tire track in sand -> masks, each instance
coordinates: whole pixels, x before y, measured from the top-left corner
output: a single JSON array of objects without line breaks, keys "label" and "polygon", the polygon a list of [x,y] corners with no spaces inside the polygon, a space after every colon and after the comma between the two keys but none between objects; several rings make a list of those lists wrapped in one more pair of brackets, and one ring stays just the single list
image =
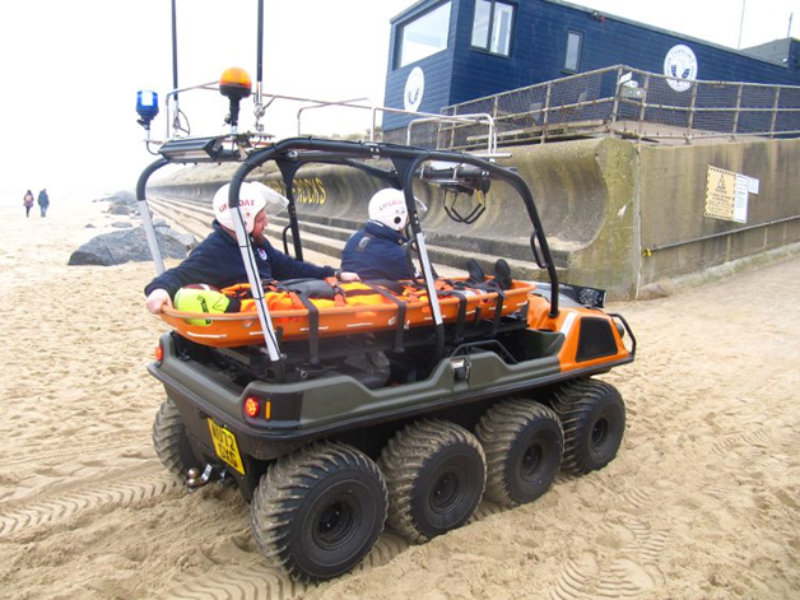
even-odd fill
[{"label": "tire track in sand", "polygon": [[[240,546],[239,550],[250,555],[234,564],[229,560],[224,563],[224,571],[219,573],[193,573],[160,594],[155,598],[174,599],[243,600],[287,600],[293,598],[307,590],[308,585],[293,580],[281,567],[268,565],[263,557],[254,545]],[[401,536],[389,531],[384,531],[366,557],[353,571],[357,572],[385,564],[410,546]]]},{"label": "tire track in sand", "polygon": [[[567,561],[558,577],[551,596],[555,600],[566,600],[604,598],[635,598],[645,595],[654,588],[656,583],[647,568],[657,566],[669,535],[667,531],[654,529],[647,523],[638,519],[629,513],[623,513],[602,527],[611,536],[627,540],[612,557],[603,559],[592,553],[586,553],[579,558]],[[649,494],[638,489],[628,494],[623,494],[623,500],[633,512],[652,502]]]},{"label": "tire track in sand", "polygon": [[167,493],[182,486],[178,480],[167,476],[161,468],[153,468],[152,473],[132,478],[129,473],[120,473],[116,478],[120,481],[106,480],[92,483],[97,487],[69,492],[54,492],[52,497],[44,500],[38,498],[32,502],[26,502],[20,507],[0,513],[0,537],[10,535],[29,528],[66,521],[78,514],[104,505],[126,506],[138,503]]},{"label": "tire track in sand", "polygon": [[[306,589],[306,585],[294,581],[279,566],[268,566],[256,548],[239,548],[253,554],[253,564],[247,569],[226,564],[224,572],[219,574],[204,573],[189,578],[163,592],[160,598],[207,598],[211,600],[255,600],[265,598],[271,600],[289,600]],[[393,531],[387,530],[382,533],[369,553],[353,571],[357,572],[386,564],[409,547],[408,542]],[[467,525],[503,511],[500,506],[490,501],[483,501],[479,506]]]}]

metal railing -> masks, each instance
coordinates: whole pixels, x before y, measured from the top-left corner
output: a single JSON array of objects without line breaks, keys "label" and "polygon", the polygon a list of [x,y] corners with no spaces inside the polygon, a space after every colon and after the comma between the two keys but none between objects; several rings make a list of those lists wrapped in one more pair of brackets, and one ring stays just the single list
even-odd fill
[{"label": "metal railing", "polygon": [[[477,146],[485,148],[485,154],[491,156],[496,153],[497,139],[493,116],[486,113],[449,115],[406,110],[370,104],[367,98],[360,98],[332,101],[286,95],[265,93],[259,90],[253,98],[254,127],[256,131],[246,131],[247,135],[261,137],[265,142],[275,137],[265,132],[261,120],[270,106],[277,101],[285,101],[302,104],[296,111],[296,131],[298,136],[309,135],[303,123],[303,117],[308,111],[324,109],[342,109],[368,112],[371,118],[367,134],[368,141],[382,141],[383,137],[378,124],[378,116],[387,113],[406,115],[413,118],[403,136],[405,140],[392,140],[412,145],[412,131],[422,123],[440,128],[444,125],[470,127],[480,131],[481,141]],[[209,82],[198,85],[172,90],[166,94],[166,124],[164,141],[190,135],[187,117],[178,106],[178,96],[188,92],[205,91],[219,92],[219,82]],[[151,139],[148,135],[148,144],[159,144],[164,142]]]},{"label": "metal railing", "polygon": [[[644,139],[677,139],[687,143],[704,138],[749,136],[800,137],[800,87],[739,82],[693,81],[671,78],[621,65],[617,65],[501,93],[445,107],[441,113],[451,117],[467,114],[486,114],[492,117],[498,144],[538,141],[586,135],[607,134]],[[468,123],[435,122],[411,140],[414,144],[442,148],[468,149],[487,145],[487,130]],[[405,128],[399,132],[384,132],[384,136],[406,134]]]}]

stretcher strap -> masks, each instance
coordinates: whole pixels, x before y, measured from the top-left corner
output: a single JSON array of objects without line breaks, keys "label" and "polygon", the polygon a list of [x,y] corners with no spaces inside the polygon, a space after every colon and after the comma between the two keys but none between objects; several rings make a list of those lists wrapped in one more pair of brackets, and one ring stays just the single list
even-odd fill
[{"label": "stretcher strap", "polygon": [[312,365],[319,365],[319,311],[315,304],[307,297],[303,294],[296,294],[298,298],[306,308],[308,312],[309,342],[309,347],[310,361]]},{"label": "stretcher strap", "polygon": [[446,291],[439,292],[439,296],[444,297],[453,296],[459,299],[459,304],[455,330],[455,339],[458,343],[463,339],[463,335],[465,327],[466,317],[467,298],[463,292],[454,289]]},{"label": "stretcher strap", "polygon": [[492,330],[491,334],[495,336],[498,330],[502,313],[503,304],[506,297],[504,291],[498,289],[495,305],[495,310],[493,319],[492,324]]},{"label": "stretcher strap", "polygon": [[405,321],[406,312],[407,308],[406,303],[402,301],[389,291],[382,287],[377,285],[374,286],[365,282],[363,284],[368,286],[377,293],[393,302],[397,307],[397,325],[395,331],[395,352],[401,352],[404,350],[403,345],[403,341]]}]

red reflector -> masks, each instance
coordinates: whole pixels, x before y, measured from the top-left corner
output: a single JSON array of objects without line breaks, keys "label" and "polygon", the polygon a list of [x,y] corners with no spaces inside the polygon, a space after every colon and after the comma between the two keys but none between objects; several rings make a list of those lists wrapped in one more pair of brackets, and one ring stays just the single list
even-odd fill
[{"label": "red reflector", "polygon": [[244,411],[247,416],[253,418],[257,417],[259,413],[260,409],[258,400],[254,397],[249,397],[245,400],[244,407]]},{"label": "red reflector", "polygon": [[164,353],[163,347],[160,344],[155,347],[154,353],[156,361],[161,362],[163,361]]}]

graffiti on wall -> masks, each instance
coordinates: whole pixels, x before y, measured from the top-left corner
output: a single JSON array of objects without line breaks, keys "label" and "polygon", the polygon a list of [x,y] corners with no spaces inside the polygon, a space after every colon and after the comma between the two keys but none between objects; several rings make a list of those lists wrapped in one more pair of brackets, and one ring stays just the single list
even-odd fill
[{"label": "graffiti on wall", "polygon": [[[322,181],[319,177],[296,178],[292,184],[292,194],[297,204],[309,204],[324,205],[327,199],[327,192]],[[271,188],[285,196],[287,196],[285,185],[282,181],[268,181]]]}]

